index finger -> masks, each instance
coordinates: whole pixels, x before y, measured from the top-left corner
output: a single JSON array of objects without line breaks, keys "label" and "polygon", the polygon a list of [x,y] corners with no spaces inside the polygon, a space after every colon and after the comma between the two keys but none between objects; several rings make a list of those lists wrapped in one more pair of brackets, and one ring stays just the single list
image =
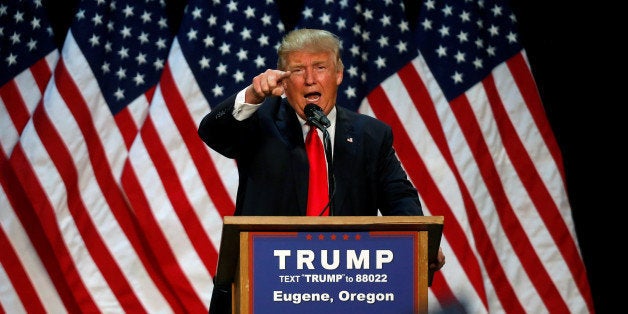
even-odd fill
[{"label": "index finger", "polygon": [[291,71],[279,71],[279,76],[277,77],[277,81],[280,81],[284,79],[285,78],[289,77],[291,75]]}]

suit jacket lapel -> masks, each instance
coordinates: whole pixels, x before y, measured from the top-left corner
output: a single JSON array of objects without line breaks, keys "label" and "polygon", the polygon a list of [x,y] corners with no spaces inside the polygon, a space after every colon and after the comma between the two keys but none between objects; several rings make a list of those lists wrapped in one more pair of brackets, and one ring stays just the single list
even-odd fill
[{"label": "suit jacket lapel", "polygon": [[358,148],[359,139],[353,125],[349,122],[347,109],[337,106],[337,111],[336,126],[334,144],[334,174],[336,189],[334,197],[334,206],[335,214],[342,214],[341,210],[346,199],[346,192],[342,192],[350,190],[348,184],[351,184],[351,174],[356,172],[352,169],[357,166],[355,162]]},{"label": "suit jacket lapel", "polygon": [[[289,151],[293,156],[291,165],[293,178],[296,184],[295,188],[296,190],[299,210],[303,216],[306,214],[308,187],[308,178],[309,164],[305,150],[304,141],[302,134],[302,128],[300,123],[296,116],[295,112],[285,99],[281,99],[281,104],[278,109],[275,121],[277,129],[286,143]],[[281,193],[286,193],[282,191]]]}]

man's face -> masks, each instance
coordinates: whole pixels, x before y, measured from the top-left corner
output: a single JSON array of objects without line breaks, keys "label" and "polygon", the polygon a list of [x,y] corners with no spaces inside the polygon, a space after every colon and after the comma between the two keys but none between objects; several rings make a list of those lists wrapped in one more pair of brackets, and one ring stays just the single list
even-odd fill
[{"label": "man's face", "polygon": [[343,75],[342,71],[337,69],[334,54],[330,52],[315,53],[307,52],[293,52],[288,55],[286,59],[286,70],[291,71],[291,75],[282,81],[287,100],[298,114],[305,119],[303,111],[306,104],[312,103],[317,105],[322,108],[327,115],[335,105],[338,87],[342,81]]}]

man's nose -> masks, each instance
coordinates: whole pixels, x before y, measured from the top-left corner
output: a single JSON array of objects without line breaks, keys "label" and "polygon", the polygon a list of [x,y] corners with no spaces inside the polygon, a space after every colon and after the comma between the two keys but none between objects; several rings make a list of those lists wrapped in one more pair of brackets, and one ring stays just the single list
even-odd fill
[{"label": "man's nose", "polygon": [[305,69],[305,83],[308,85],[312,85],[316,83],[316,81],[313,70],[308,68],[309,69]]}]

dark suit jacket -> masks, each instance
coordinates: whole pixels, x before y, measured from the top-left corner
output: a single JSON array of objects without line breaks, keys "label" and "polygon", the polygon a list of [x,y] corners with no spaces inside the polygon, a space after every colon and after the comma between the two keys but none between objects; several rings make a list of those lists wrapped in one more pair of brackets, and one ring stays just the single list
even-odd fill
[{"label": "dark suit jacket", "polygon": [[[309,168],[301,126],[295,112],[285,99],[278,97],[268,98],[253,116],[243,121],[237,121],[232,115],[235,98],[234,94],[215,108],[201,121],[198,132],[203,141],[213,149],[227,157],[236,159],[239,172],[239,186],[237,194],[235,215],[260,216],[268,215],[281,216],[304,216],[306,212]],[[336,187],[332,202],[333,214],[340,216],[375,216],[378,209],[385,215],[423,215],[417,192],[409,181],[396,156],[392,146],[393,136],[391,128],[382,122],[371,117],[337,107],[337,115],[334,147],[333,170]],[[210,314],[231,313],[231,288],[215,286],[209,310]]]},{"label": "dark suit jacket", "polygon": [[[284,98],[276,97],[268,98],[252,117],[243,121],[237,121],[232,115],[235,98],[234,94],[215,108],[201,121],[198,132],[203,141],[216,151],[230,158],[236,158],[239,174],[239,186],[237,194],[235,215],[303,216],[306,212],[308,181],[308,163],[301,126],[294,111]],[[392,147],[393,135],[390,127],[377,119],[342,108],[337,107],[333,168],[336,189],[332,201],[333,214],[340,216],[376,216],[378,208],[384,215],[423,215],[417,192],[407,177]]]}]

